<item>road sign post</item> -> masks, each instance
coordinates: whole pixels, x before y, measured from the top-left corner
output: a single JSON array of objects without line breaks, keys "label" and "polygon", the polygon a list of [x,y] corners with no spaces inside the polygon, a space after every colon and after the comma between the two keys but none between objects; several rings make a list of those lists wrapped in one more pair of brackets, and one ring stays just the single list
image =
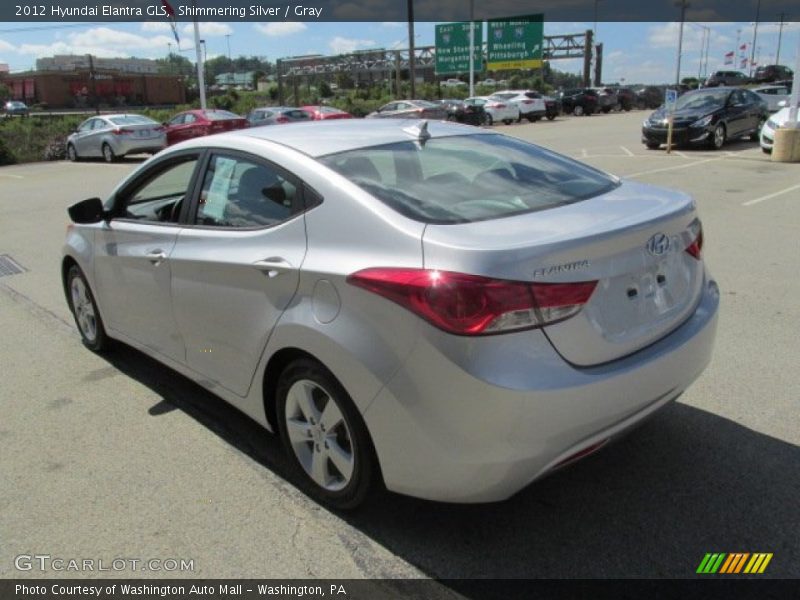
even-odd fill
[{"label": "road sign post", "polygon": [[496,20],[489,20],[488,28],[487,66],[489,70],[524,69],[540,68],[543,64],[543,14]]}]

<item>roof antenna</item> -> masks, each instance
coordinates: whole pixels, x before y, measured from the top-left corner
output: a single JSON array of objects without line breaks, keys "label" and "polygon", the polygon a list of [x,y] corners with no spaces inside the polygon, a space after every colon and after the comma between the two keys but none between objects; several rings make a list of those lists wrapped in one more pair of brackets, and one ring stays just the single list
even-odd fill
[{"label": "roof antenna", "polygon": [[424,145],[426,141],[432,137],[432,136],[428,130],[428,119],[422,119],[417,123],[410,127],[404,128],[403,131],[415,137],[420,144]]}]

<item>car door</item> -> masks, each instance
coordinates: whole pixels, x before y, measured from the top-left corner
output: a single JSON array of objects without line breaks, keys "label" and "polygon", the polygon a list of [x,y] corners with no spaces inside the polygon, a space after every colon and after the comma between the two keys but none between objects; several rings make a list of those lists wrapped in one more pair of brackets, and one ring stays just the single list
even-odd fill
[{"label": "car door", "polygon": [[79,156],[92,156],[90,149],[91,145],[91,138],[93,127],[98,118],[90,118],[83,122],[78,128],[72,140],[72,142]]},{"label": "car door", "polygon": [[156,162],[118,193],[114,199],[111,217],[96,233],[94,270],[97,290],[104,311],[103,315],[110,329],[162,356],[181,362],[185,360],[184,344],[174,317],[171,290],[171,255],[181,228],[180,215],[182,210],[188,210],[188,200],[193,192],[194,178],[203,150],[192,150],[168,157]]},{"label": "car door", "polygon": [[186,115],[185,112],[177,115],[167,122],[167,141],[168,145],[174,144],[181,140],[181,128],[184,123]]},{"label": "car door", "polygon": [[181,231],[170,259],[172,270],[172,291],[178,328],[186,346],[186,361],[189,366],[209,380],[241,396],[247,395],[258,362],[274,326],[296,293],[300,270],[306,251],[306,236],[303,212],[302,185],[291,174],[260,157],[229,151],[212,151],[202,178],[202,186],[187,227]]},{"label": "car door", "polygon": [[728,139],[740,136],[747,130],[749,122],[748,109],[744,95],[741,90],[738,89],[731,92],[728,98],[726,111],[727,129],[727,135]]}]

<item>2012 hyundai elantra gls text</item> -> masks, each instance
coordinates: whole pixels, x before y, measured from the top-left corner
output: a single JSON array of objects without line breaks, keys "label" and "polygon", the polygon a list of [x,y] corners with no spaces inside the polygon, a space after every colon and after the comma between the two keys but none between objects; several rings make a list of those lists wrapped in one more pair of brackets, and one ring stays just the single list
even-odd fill
[{"label": "2012 hyundai elantra gls text", "polygon": [[468,126],[428,121],[345,120],[246,130],[193,140],[171,147],[141,165],[103,201],[95,197],[72,206],[62,268],[66,296],[86,347],[101,352],[112,338],[128,343],[209,389],[281,437],[307,494],[337,508],[354,507],[379,485],[400,493],[441,501],[478,502],[502,500],[555,469],[591,453],[678,397],[708,365],[715,336],[719,294],[702,261],[703,234],[694,201],[684,194],[619,179],[519,139]]}]

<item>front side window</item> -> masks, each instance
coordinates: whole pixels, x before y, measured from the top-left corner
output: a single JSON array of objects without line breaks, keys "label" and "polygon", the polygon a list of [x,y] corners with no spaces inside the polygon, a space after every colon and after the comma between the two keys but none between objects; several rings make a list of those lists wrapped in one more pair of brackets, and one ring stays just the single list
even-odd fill
[{"label": "front side window", "polygon": [[199,225],[244,228],[264,227],[273,225],[289,218],[293,213],[297,192],[297,187],[273,167],[246,159],[223,156],[214,156],[210,162],[204,179],[195,223]]},{"label": "front side window", "polygon": [[566,205],[606,192],[618,185],[616,180],[583,164],[514,138],[499,135],[485,134],[430,139],[424,145],[411,141],[343,152],[319,158],[321,162],[349,179],[382,202],[403,215],[421,222],[447,224],[464,223],[499,218]]},{"label": "front side window", "polygon": [[124,195],[122,206],[115,211],[123,218],[133,219],[152,222],[177,222],[185,199],[188,195],[194,171],[198,160],[196,156],[187,156],[165,167],[156,167],[155,172],[136,187]]}]

